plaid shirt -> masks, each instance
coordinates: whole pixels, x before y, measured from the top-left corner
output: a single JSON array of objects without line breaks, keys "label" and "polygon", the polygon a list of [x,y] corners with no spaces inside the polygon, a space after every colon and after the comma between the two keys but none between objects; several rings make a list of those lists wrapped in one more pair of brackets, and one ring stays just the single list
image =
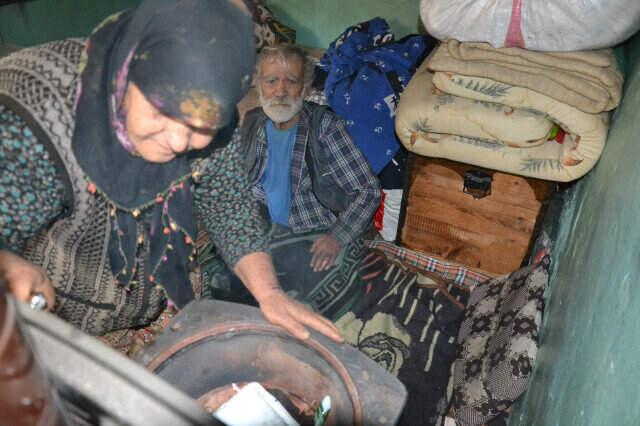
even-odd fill
[{"label": "plaid shirt", "polygon": [[[381,191],[378,179],[373,174],[366,160],[354,143],[346,130],[344,121],[330,111],[324,114],[318,134],[325,152],[326,158],[330,159],[330,168],[336,184],[353,196],[353,201],[348,208],[337,216],[321,204],[314,194],[308,169],[304,157],[309,130],[312,109],[315,104],[305,103],[301,112],[293,150],[290,170],[292,197],[289,219],[289,227],[295,231],[328,228],[329,232],[343,247],[360,236],[367,228],[379,204]],[[268,152],[265,125],[258,129],[256,145],[256,168],[258,175],[253,188],[253,193],[260,202],[266,204],[266,196],[260,180],[266,168]]]}]

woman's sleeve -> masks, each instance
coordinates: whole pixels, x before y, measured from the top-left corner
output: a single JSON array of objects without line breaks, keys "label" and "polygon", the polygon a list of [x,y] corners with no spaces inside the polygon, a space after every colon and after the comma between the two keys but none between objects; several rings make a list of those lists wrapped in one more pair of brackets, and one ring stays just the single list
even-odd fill
[{"label": "woman's sleeve", "polygon": [[0,106],[0,162],[2,173],[0,177],[0,248],[12,251],[18,254],[22,251],[25,242],[48,225],[64,211],[65,188],[60,174],[65,172],[58,170],[49,153],[37,139],[20,116],[3,106]]},{"label": "woman's sleeve", "polygon": [[206,228],[210,238],[228,265],[232,268],[245,255],[250,253],[267,251],[268,245],[266,223],[259,217],[258,206],[252,194],[250,185],[240,153],[240,132],[236,130],[232,140],[226,147],[216,150],[208,160],[195,191],[196,201],[200,221]]}]

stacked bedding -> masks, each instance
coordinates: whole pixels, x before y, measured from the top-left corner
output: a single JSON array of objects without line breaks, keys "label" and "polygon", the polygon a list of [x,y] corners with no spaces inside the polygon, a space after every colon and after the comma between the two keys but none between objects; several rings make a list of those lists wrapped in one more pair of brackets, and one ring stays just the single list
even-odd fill
[{"label": "stacked bedding", "polygon": [[411,151],[426,156],[443,158],[524,176],[555,181],[571,181],[584,175],[596,164],[605,144],[609,121],[609,112],[619,104],[623,79],[611,49],[591,51],[558,53],[536,52],[518,48],[494,48],[485,43],[466,43],[450,40],[441,44],[416,72],[406,89],[399,105],[396,120],[396,130],[401,141]]}]

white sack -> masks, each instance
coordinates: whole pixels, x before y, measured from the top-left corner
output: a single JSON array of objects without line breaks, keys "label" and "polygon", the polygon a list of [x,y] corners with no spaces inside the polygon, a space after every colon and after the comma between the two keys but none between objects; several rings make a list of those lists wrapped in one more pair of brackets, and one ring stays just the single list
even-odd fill
[{"label": "white sack", "polygon": [[[441,40],[455,39],[460,41],[487,42],[494,47],[519,47],[531,50],[548,51],[571,51],[596,49],[613,46],[625,40],[640,29],[640,0],[420,0],[420,14],[425,27],[430,34]],[[518,9],[521,15],[518,20]]]}]

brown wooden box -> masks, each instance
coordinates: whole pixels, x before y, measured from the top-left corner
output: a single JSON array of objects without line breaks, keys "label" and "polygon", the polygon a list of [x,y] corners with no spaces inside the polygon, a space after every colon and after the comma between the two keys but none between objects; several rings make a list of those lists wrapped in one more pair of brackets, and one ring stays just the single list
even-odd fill
[{"label": "brown wooden box", "polygon": [[[404,221],[400,235],[400,245],[426,253],[437,258],[463,264],[471,268],[493,276],[511,272],[519,268],[527,252],[543,202],[552,186],[551,182],[517,176],[444,160],[428,158],[412,154],[409,186],[406,201]],[[472,169],[484,171],[492,177],[490,195],[477,199],[463,191],[465,173]]]}]

